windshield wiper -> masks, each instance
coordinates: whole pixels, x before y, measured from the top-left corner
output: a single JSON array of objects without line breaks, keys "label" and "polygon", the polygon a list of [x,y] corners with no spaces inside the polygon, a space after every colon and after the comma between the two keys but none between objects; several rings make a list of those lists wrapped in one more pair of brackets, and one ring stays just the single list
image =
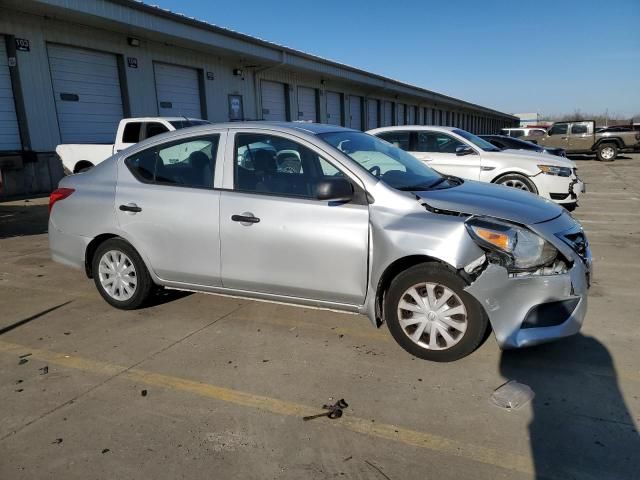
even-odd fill
[{"label": "windshield wiper", "polygon": [[429,190],[449,179],[446,177],[441,177],[429,184],[425,184],[423,183],[410,186],[406,186],[397,188],[402,191],[425,190]]}]

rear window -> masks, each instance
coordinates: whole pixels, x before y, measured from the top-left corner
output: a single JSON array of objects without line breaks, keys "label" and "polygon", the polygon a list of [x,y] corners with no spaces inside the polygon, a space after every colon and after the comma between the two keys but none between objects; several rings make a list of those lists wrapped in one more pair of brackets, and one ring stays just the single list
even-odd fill
[{"label": "rear window", "polygon": [[186,119],[184,120],[177,120],[168,122],[175,128],[178,129],[186,128],[194,126],[209,124],[211,123],[205,120],[196,120]]}]

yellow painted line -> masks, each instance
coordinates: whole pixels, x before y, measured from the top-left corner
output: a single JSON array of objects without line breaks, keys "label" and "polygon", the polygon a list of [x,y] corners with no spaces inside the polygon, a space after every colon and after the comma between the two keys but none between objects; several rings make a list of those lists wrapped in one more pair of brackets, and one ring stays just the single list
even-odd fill
[{"label": "yellow painted line", "polygon": [[[197,395],[233,404],[256,409],[279,415],[292,416],[300,418],[305,415],[317,413],[318,409],[300,404],[195,381],[183,378],[156,373],[135,368],[129,370],[125,367],[100,361],[33,348],[26,346],[0,341],[0,352],[7,354],[16,354],[31,353],[31,357],[43,361],[60,366],[86,372],[111,376],[115,375],[139,383]],[[482,446],[464,443],[437,435],[396,426],[391,424],[373,423],[369,420],[347,414],[338,421],[327,422],[323,424],[362,434],[471,460],[481,463],[531,475],[535,472],[532,459],[528,456],[514,454]]]}]

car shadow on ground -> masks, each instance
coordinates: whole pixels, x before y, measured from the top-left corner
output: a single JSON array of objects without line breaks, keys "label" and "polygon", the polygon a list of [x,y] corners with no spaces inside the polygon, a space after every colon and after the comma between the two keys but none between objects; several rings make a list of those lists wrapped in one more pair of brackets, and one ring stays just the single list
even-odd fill
[{"label": "car shadow on ground", "polygon": [[[574,154],[570,154],[566,157],[574,161],[597,161],[596,155]],[[623,155],[618,155],[614,161],[626,161],[633,160],[633,158],[629,156]],[[602,162],[605,163],[613,163],[611,162]]]},{"label": "car shadow on ground", "polygon": [[30,205],[26,203],[23,205],[8,205],[0,203],[0,239],[21,236],[37,235],[47,233],[48,223],[48,205],[44,204]]},{"label": "car shadow on ground", "polygon": [[532,402],[533,415],[529,428],[530,445],[537,479],[579,479],[584,478],[603,479],[623,479],[640,478],[640,437],[632,416],[629,412],[619,386],[617,373],[608,350],[596,338],[580,335],[556,343],[523,350],[503,351],[499,368],[505,377],[529,385],[536,394]]}]

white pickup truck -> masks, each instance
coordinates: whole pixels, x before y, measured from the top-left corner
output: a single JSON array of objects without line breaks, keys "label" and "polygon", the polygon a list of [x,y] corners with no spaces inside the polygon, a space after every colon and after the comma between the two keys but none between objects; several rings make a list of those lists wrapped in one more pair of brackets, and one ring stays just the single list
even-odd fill
[{"label": "white pickup truck", "polygon": [[62,162],[66,174],[82,172],[100,163],[116,153],[140,141],[168,131],[210,123],[205,120],[181,117],[140,117],[123,119],[119,123],[114,144],[61,144],[56,147],[56,152]]}]

